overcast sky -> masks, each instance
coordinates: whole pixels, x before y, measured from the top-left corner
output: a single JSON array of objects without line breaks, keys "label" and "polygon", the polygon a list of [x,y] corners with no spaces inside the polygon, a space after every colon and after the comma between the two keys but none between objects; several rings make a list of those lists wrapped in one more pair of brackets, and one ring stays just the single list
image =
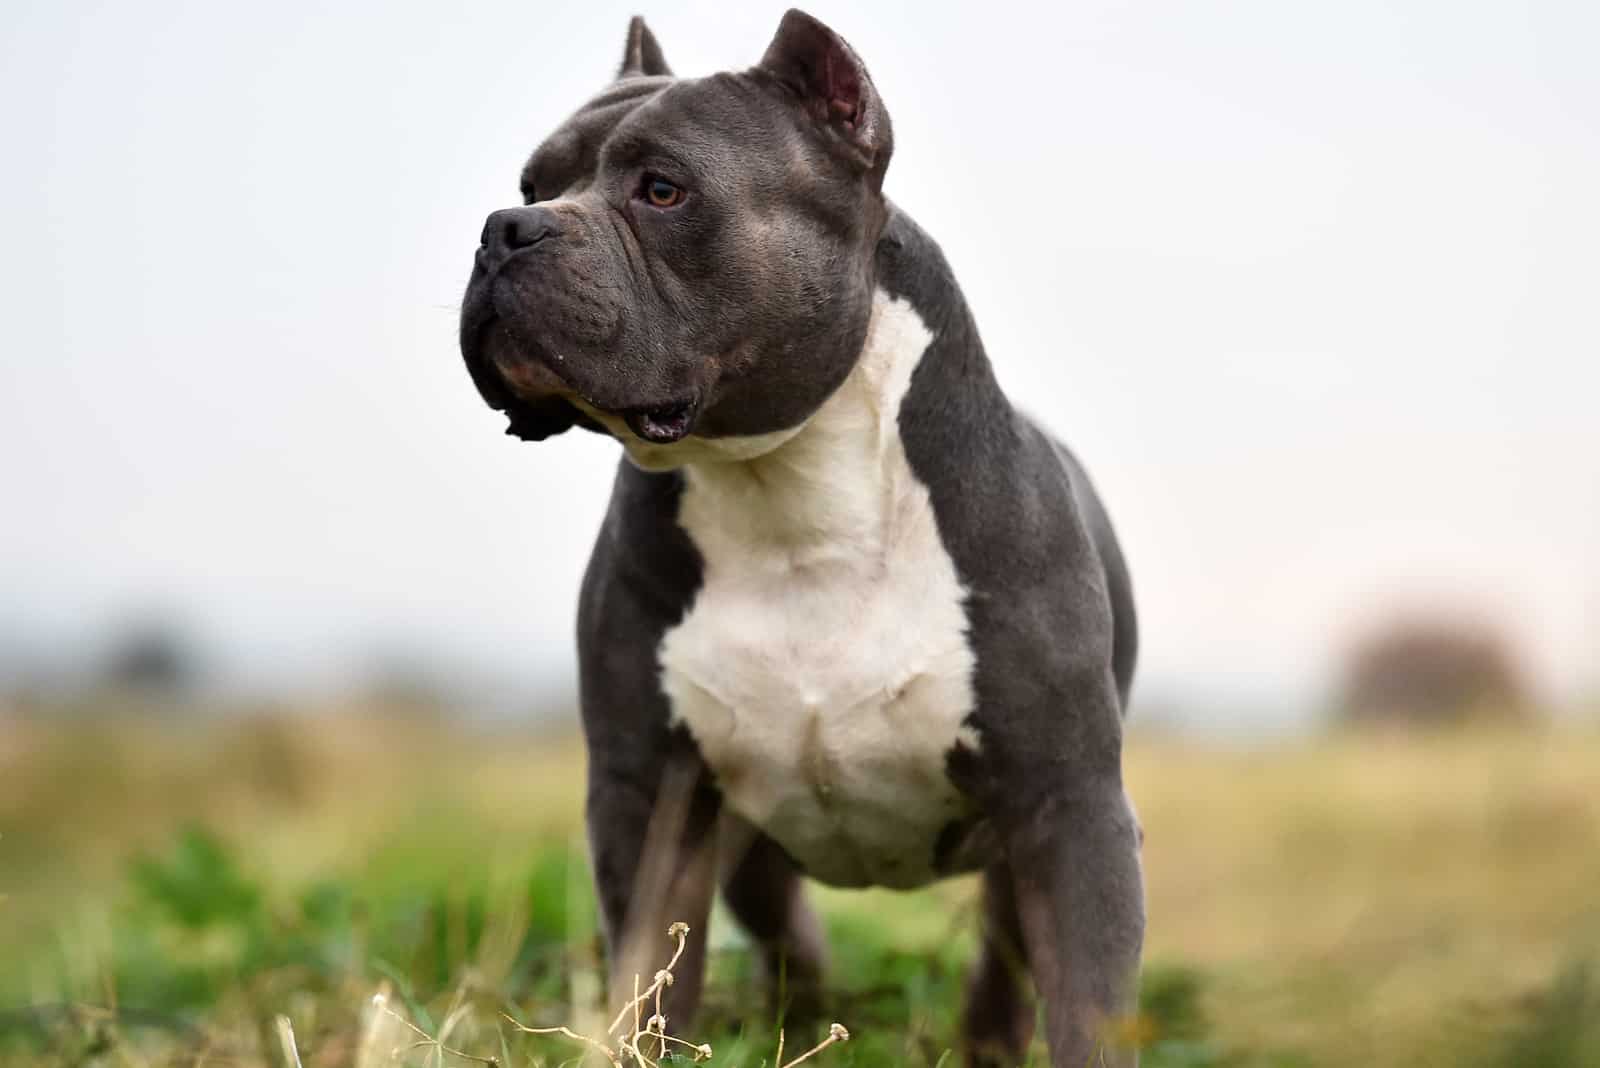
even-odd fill
[{"label": "overcast sky", "polygon": [[[896,125],[887,192],[941,240],[965,287],[1004,385],[1082,454],[1107,498],[1134,569],[1145,634],[1141,692],[1149,701],[1303,709],[1320,700],[1342,642],[1394,605],[1434,605],[1502,620],[1527,650],[1542,686],[1560,697],[1600,684],[1600,21],[1595,3],[1346,2],[1258,3],[814,5],[864,56]],[[607,493],[616,445],[578,433],[538,447],[504,438],[459,364],[454,316],[484,214],[515,201],[519,166],[536,142],[614,73],[631,5],[510,3],[146,3],[7,3],[0,15],[0,234],[0,642],[15,651],[73,648],[133,613],[167,611],[197,630],[236,680],[263,687],[328,683],[377,650],[413,653],[544,686],[569,680],[575,587]],[[778,24],[780,5],[681,3],[643,8],[679,75],[753,64]]]}]

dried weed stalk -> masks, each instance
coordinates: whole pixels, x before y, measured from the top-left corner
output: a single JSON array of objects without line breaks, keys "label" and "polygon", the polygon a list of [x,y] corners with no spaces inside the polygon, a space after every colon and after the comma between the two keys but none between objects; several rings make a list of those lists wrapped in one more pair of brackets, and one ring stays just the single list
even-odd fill
[{"label": "dried weed stalk", "polygon": [[[521,1033],[564,1037],[602,1055],[614,1068],[660,1068],[669,1051],[678,1047],[696,1063],[710,1060],[714,1052],[709,1044],[695,1043],[669,1033],[663,1006],[663,992],[674,983],[674,969],[684,953],[690,928],[681,921],[670,926],[666,934],[677,942],[670,959],[642,991],[636,974],[633,997],[622,1007],[601,1040],[564,1026],[530,1027],[503,1012],[502,1017]],[[389,1006],[386,990],[373,994],[356,1054],[356,1068],[376,1068],[385,1061],[392,1063],[416,1049],[429,1049],[433,1063],[441,1065],[444,1055],[494,1068],[502,1066],[498,1057],[474,1055],[445,1044],[449,1034],[469,1009],[459,996],[434,1037]],[[833,1023],[826,1038],[789,1062],[783,1062],[784,1034],[780,1029],[774,1064],[781,1068],[793,1068],[832,1045],[849,1040],[849,1033],[840,1023]],[[285,1015],[276,1017],[276,1033],[285,1068],[302,1068],[291,1021]],[[390,1045],[390,1032],[394,1032],[401,1044]],[[405,1043],[406,1031],[413,1040]]]},{"label": "dried weed stalk", "polygon": [[[707,1061],[714,1055],[710,1044],[697,1044],[669,1033],[662,1003],[663,992],[675,981],[673,971],[685,950],[690,927],[679,921],[668,928],[667,935],[677,942],[667,966],[656,972],[650,984],[641,991],[638,976],[634,976],[634,995],[621,1009],[607,1030],[606,1038],[615,1042],[615,1048],[604,1041],[577,1032],[565,1026],[539,1028],[529,1027],[507,1014],[501,1014],[513,1026],[524,1033],[540,1035],[558,1035],[580,1043],[604,1056],[614,1068],[658,1068],[671,1047],[680,1047],[696,1062]],[[783,1036],[780,1030],[776,1063],[782,1068],[792,1068],[831,1045],[848,1040],[848,1030],[834,1022],[826,1039],[788,1063],[782,1061]],[[647,1008],[654,1010],[647,1018],[644,1013]],[[625,1027],[631,1015],[631,1027]]]}]

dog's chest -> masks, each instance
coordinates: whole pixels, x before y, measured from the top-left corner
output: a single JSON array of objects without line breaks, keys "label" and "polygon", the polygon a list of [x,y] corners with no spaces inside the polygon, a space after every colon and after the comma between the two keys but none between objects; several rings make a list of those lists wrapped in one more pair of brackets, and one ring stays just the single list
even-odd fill
[{"label": "dog's chest", "polygon": [[966,635],[963,589],[936,527],[927,491],[907,465],[896,427],[899,401],[930,335],[908,305],[880,296],[862,360],[848,380],[793,439],[755,461],[689,467],[679,517],[704,559],[703,585],[684,620],[664,637],[660,650],[663,684],[675,719],[688,726],[732,809],[776,839],[814,877],[840,885],[914,886],[934,878],[940,833],[966,815],[966,805],[946,774],[946,758],[956,743],[977,744],[963,721],[971,709],[973,656]]}]

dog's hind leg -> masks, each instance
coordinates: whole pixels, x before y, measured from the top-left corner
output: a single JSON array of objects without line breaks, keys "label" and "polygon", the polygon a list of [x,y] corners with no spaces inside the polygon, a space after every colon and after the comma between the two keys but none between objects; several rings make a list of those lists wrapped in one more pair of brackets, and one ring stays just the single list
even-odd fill
[{"label": "dog's hind leg", "polygon": [[774,1008],[785,1020],[802,1025],[817,1021],[821,1012],[822,981],[826,957],[825,940],[819,920],[806,899],[801,877],[794,863],[776,842],[738,819],[726,818],[722,847],[725,858],[722,885],[724,899],[736,919],[760,947]]},{"label": "dog's hind leg", "polygon": [[983,879],[981,944],[979,957],[970,980],[965,1011],[964,1039],[968,1068],[1010,1068],[1023,1062],[1035,1028],[1036,1011],[1011,872],[1003,862],[988,868]]}]

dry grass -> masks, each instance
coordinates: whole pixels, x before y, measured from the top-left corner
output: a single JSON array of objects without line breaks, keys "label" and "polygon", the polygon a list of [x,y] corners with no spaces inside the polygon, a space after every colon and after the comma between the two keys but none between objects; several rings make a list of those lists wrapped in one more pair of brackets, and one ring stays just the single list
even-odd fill
[{"label": "dry grass", "polygon": [[[1365,735],[1237,748],[1168,738],[1134,738],[1127,756],[1128,781],[1145,826],[1150,925],[1147,957],[1157,969],[1175,964],[1201,972],[1211,1040],[1222,1049],[1299,1051],[1305,1064],[1455,1063],[1442,1053],[1514,1018],[1565,964],[1600,947],[1600,733],[1571,730],[1413,737]],[[273,904],[319,879],[342,878],[359,887],[436,885],[447,903],[437,940],[456,977],[431,1012],[501,1060],[499,1011],[539,1027],[551,1014],[504,1002],[527,926],[526,901],[493,891],[552,853],[581,850],[581,748],[572,737],[467,731],[362,713],[253,722],[224,730],[161,724],[0,722],[0,939],[12,964],[0,981],[13,999],[116,1004],[99,963],[110,952],[130,856],[166,848],[178,828],[199,819],[234,846]],[[964,958],[973,938],[970,879],[911,895],[821,891],[844,987],[901,984],[882,1017],[901,1016],[894,1063],[933,1063],[950,1038],[946,993],[914,994],[932,981],[899,961]],[[287,1006],[300,1034],[348,1034],[307,1064],[347,1064],[372,982],[356,969],[340,990],[298,996],[293,975],[274,976],[271,1004]],[[591,917],[567,923],[567,1018],[597,1000]],[[220,1030],[252,1027],[261,994],[222,999],[210,1016]],[[490,885],[488,915],[476,929],[466,902],[474,880]],[[750,1041],[732,1063],[774,1063]],[[749,1001],[736,978],[721,1003]],[[872,1064],[866,1044],[845,1063]],[[728,925],[720,922],[712,946],[727,946]],[[271,1034],[252,1048],[270,1051],[280,1040]],[[751,1035],[776,1035],[770,1019]]]},{"label": "dry grass", "polygon": [[1442,1029],[1468,1031],[1544,986],[1562,965],[1600,949],[1600,733],[1570,730],[1429,735],[1355,735],[1241,751],[1150,739],[1132,747],[1127,776],[1145,824],[1151,956],[1199,963],[1215,973],[1214,1016],[1226,1040],[1249,1047],[1314,1047],[1336,1064],[1417,1064]]}]

